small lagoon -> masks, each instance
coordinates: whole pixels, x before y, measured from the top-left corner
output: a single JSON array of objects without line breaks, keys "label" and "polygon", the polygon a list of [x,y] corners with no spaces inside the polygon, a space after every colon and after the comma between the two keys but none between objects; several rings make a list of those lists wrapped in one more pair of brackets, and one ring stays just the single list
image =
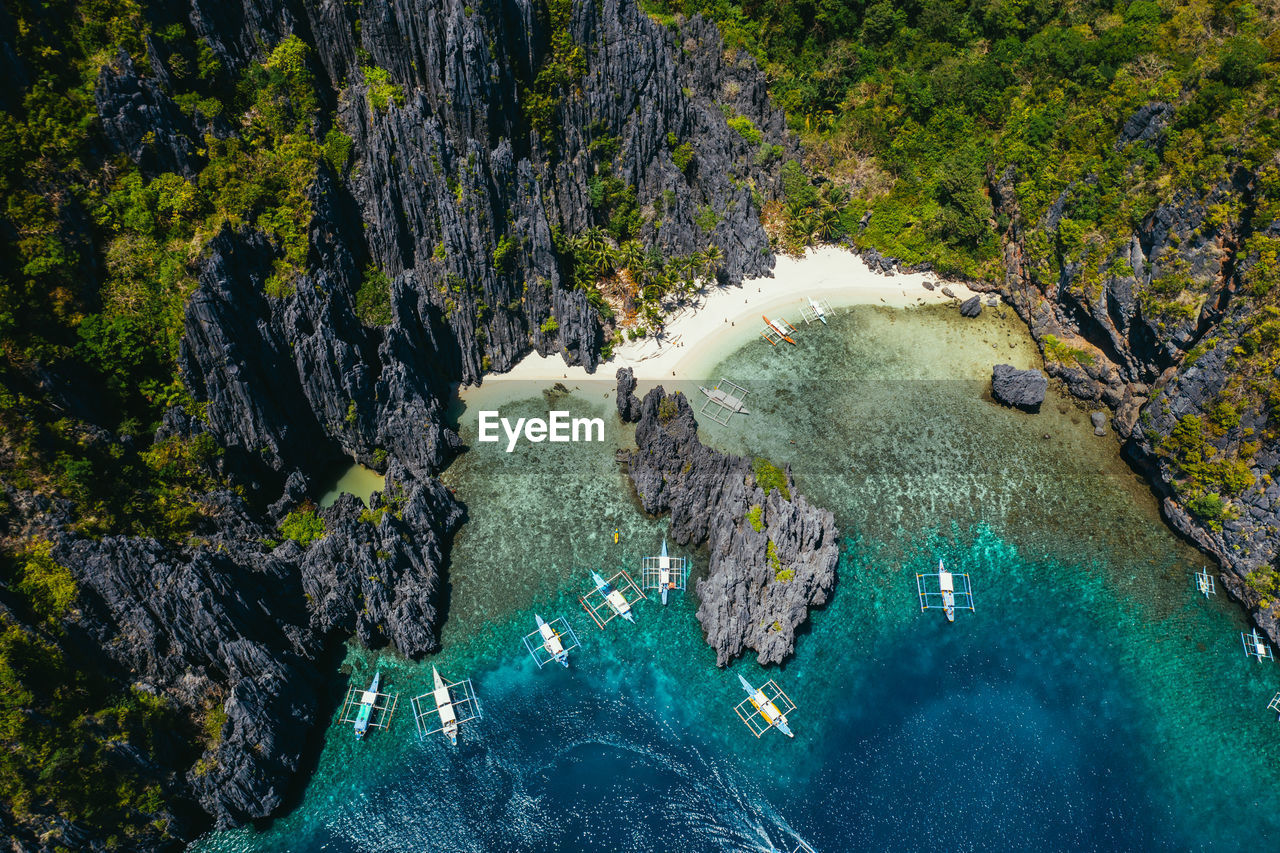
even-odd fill
[{"label": "small lagoon", "polygon": [[[776,350],[760,339],[727,353],[701,385],[724,376],[748,386],[751,415],[722,426],[701,418],[703,440],[721,449],[791,463],[801,492],[834,512],[844,535],[836,594],[799,637],[796,658],[767,672],[748,659],[719,671],[696,623],[694,586],[707,558],[694,550],[690,592],[667,607],[642,602],[636,625],[593,626],[578,604],[590,568],[636,568],[662,541],[667,520],[643,517],[613,453],[633,438],[612,412],[612,382],[568,383],[568,396],[539,386],[498,387],[504,415],[543,415],[552,407],[607,419],[604,444],[519,445],[513,453],[475,442],[475,405],[458,413],[461,435],[472,447],[443,476],[468,506],[469,520],[454,545],[443,653],[419,663],[353,648],[345,665],[362,684],[377,666],[402,698],[392,729],[356,743],[347,726],[331,726],[315,773],[294,811],[264,826],[208,835],[198,851],[766,850],[805,841],[821,852],[854,849],[1267,849],[1280,843],[1280,726],[1264,706],[1280,685],[1280,670],[1244,657],[1238,641],[1244,618],[1229,601],[1198,598],[1190,575],[1202,558],[1168,531],[1146,486],[1119,460],[1115,440],[1094,437],[1086,414],[1052,393],[1038,416],[1009,411],[986,400],[992,363],[1032,366],[1038,358],[1024,328],[1005,308],[968,322],[947,309],[864,308],[840,309],[829,326],[802,330],[797,346]],[[416,739],[407,699],[428,689],[432,663],[452,678],[472,678],[485,718],[463,731],[459,746]],[[755,682],[774,677],[800,707],[790,716],[797,738],[753,737],[734,713],[739,671]],[[977,611],[950,625],[916,605],[914,577],[941,559],[973,577]],[[520,644],[536,613],[569,618],[583,641],[569,668],[537,669]],[[332,684],[335,702],[347,689],[344,675]],[[678,385],[700,406],[695,381]]]}]

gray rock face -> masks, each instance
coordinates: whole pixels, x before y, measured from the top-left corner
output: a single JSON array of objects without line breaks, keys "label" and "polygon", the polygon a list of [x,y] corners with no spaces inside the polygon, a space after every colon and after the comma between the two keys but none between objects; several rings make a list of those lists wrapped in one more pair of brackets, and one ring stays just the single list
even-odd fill
[{"label": "gray rock face", "polygon": [[616,404],[620,417],[624,422],[633,423],[640,419],[642,409],[640,400],[635,395],[636,382],[633,370],[629,368],[620,368],[617,372]]},{"label": "gray rock face", "polygon": [[[1102,279],[1090,278],[1083,262],[1058,248],[1062,269],[1050,276],[1040,260],[1028,258],[1012,169],[1001,176],[992,195],[998,212],[1011,223],[1006,237],[1004,281],[1000,289],[1043,345],[1049,335],[1081,355],[1056,358],[1048,351],[1046,369],[1083,400],[1103,402],[1115,411],[1114,422],[1129,460],[1150,478],[1169,524],[1221,562],[1224,585],[1252,611],[1256,623],[1280,644],[1274,601],[1258,609],[1264,598],[1245,581],[1252,571],[1272,571],[1280,555],[1280,500],[1268,473],[1280,460],[1280,447],[1268,425],[1267,405],[1254,400],[1240,407],[1238,425],[1205,431],[1206,453],[1217,462],[1248,458],[1247,476],[1234,483],[1221,519],[1200,518],[1186,509],[1196,488],[1172,456],[1160,448],[1182,420],[1191,416],[1206,424],[1220,402],[1237,399],[1230,387],[1248,363],[1230,364],[1233,354],[1258,348],[1259,304],[1247,296],[1262,262],[1253,237],[1280,233],[1272,217],[1214,215],[1232,203],[1250,210],[1258,199],[1258,177],[1247,168],[1231,166],[1228,176],[1202,190],[1183,189],[1159,204],[1113,247],[1111,256],[1089,261]],[[1160,149],[1173,108],[1154,102],[1137,111],[1119,131],[1114,150],[1145,157],[1140,148]],[[1052,242],[1083,187],[1067,187],[1034,227]]]},{"label": "gray rock face", "polygon": [[320,645],[306,627],[306,613],[295,568],[287,560],[265,553],[173,552],[155,541],[110,537],[101,540],[67,543],[56,556],[70,568],[81,590],[77,618],[68,626],[74,637],[107,657],[106,666],[133,680],[157,686],[195,715],[210,705],[224,707],[227,717],[215,753],[205,756],[204,770],[187,773],[194,796],[222,827],[269,814],[281,805],[292,774],[299,770],[309,726],[316,721],[321,677],[314,661]]},{"label": "gray rock face", "polygon": [[[658,26],[630,0],[574,4],[571,31],[587,56],[587,73],[559,99],[551,139],[529,132],[520,103],[521,75],[538,67],[549,42],[536,3],[520,0],[500,16],[467,9],[458,1],[396,2],[362,18],[358,32],[337,6],[304,3],[305,16],[292,7],[247,0],[242,15],[196,1],[191,20],[229,70],[242,68],[307,18],[320,65],[330,80],[348,80],[348,88],[335,94],[341,126],[354,140],[355,163],[345,178],[323,168],[313,190],[315,268],[279,300],[261,292],[274,258],[264,240],[250,233],[224,232],[211,247],[199,289],[189,304],[182,361],[193,396],[208,405],[211,431],[258,484],[349,455],[369,464],[376,449],[396,455],[420,477],[440,471],[459,443],[443,423],[441,402],[453,381],[476,383],[486,370],[505,371],[531,349],[595,369],[606,330],[584,292],[569,287],[553,231],[571,235],[604,222],[607,212],[592,209],[589,185],[597,171],[635,187],[642,216],[637,238],[671,256],[719,245],[725,282],[769,272],[773,261],[751,186],[766,200],[779,192],[781,157],[759,166],[756,149],[726,123],[722,105],[747,118],[788,157],[798,152],[781,113],[768,102],[764,76],[747,56],[726,51],[714,26],[696,15],[674,32]],[[385,328],[365,329],[354,315],[355,294],[368,261],[392,277],[393,321]],[[375,112],[366,99],[357,49],[404,89],[405,104]],[[683,172],[672,162],[670,138],[693,145],[693,163]],[[694,225],[700,211],[710,208],[719,219],[709,234]],[[512,246],[501,265],[495,258],[499,243]],[[592,154],[604,140],[615,155]]]},{"label": "gray rock face", "polygon": [[400,653],[413,658],[437,650],[443,570],[453,534],[464,518],[461,506],[438,480],[416,480],[402,464],[391,464],[385,492],[375,500],[370,519],[362,521],[360,501],[346,495],[323,514],[327,535],[304,549],[290,540],[269,551],[263,544],[275,532],[258,524],[240,499],[228,493],[211,498],[220,509],[210,547],[177,548],[146,539],[108,537],[95,542],[62,537],[54,556],[70,568],[81,591],[68,628],[73,644],[127,681],[166,695],[195,718],[221,706],[227,718],[216,746],[185,773],[192,795],[222,828],[270,815],[283,804],[303,763],[311,730],[327,707],[321,697],[332,692],[333,675],[318,665],[340,641],[353,634],[369,646],[389,643]]},{"label": "gray rock face", "polygon": [[192,179],[203,161],[196,154],[196,146],[192,140],[199,138],[193,126],[156,80],[139,77],[127,52],[120,50],[114,66],[105,66],[100,74],[94,96],[104,135],[111,148],[127,155],[147,176],[154,176],[163,172],[176,172]]},{"label": "gray rock face", "polygon": [[975,295],[964,301],[959,308],[960,314],[965,317],[974,318],[980,315],[983,307],[980,296]]},{"label": "gray rock face", "polygon": [[1103,412],[1096,411],[1091,413],[1090,417],[1092,425],[1094,429],[1094,434],[1098,436],[1104,436],[1108,433],[1106,428],[1107,418]]},{"label": "gray rock face", "polygon": [[1002,404],[1032,412],[1038,411],[1047,391],[1047,377],[1038,370],[1019,370],[1007,364],[994,365],[992,379],[992,389],[993,397]]},{"label": "gray rock face", "polygon": [[755,481],[752,463],[745,458],[721,454],[700,443],[693,411],[682,394],[667,396],[661,386],[649,392],[643,400],[636,435],[637,448],[630,456],[627,467],[644,509],[650,513],[671,512],[671,536],[678,544],[707,544],[711,556],[707,577],[696,584],[700,604],[696,614],[721,667],[751,648],[761,664],[780,663],[794,651],[796,631],[808,617],[809,607],[824,605],[834,585],[839,546],[833,514],[810,504],[796,492],[788,471],[785,478],[792,499],[786,499],[776,487],[766,493]]},{"label": "gray rock face", "polygon": [[[164,6],[145,0],[150,20],[187,19],[222,68],[213,86],[224,90],[288,34],[307,41],[325,117],[353,140],[353,162],[340,174],[323,161],[311,188],[310,254],[303,272],[272,296],[264,288],[279,249],[253,230],[225,228],[207,244],[186,309],[179,362],[185,386],[206,411],[205,421],[170,412],[161,435],[210,434],[223,450],[215,465],[250,491],[248,504],[229,494],[209,498],[220,510],[203,535],[207,545],[178,546],[118,537],[80,543],[62,533],[65,512],[19,495],[10,504],[31,509],[31,518],[0,520],[8,528],[49,532],[84,591],[83,616],[74,628],[86,648],[100,648],[123,684],[142,679],[197,720],[220,706],[228,716],[216,747],[197,764],[172,759],[173,797],[194,800],[223,827],[268,815],[280,807],[335,679],[317,663],[349,635],[414,656],[437,648],[449,540],[464,511],[434,477],[459,448],[443,412],[453,382],[476,383],[486,372],[506,370],[532,349],[595,370],[609,329],[584,291],[572,288],[562,238],[609,222],[611,211],[592,205],[592,182],[606,174],[635,189],[636,239],[670,257],[716,245],[723,252],[721,283],[767,273],[774,263],[758,202],[779,197],[781,163],[800,155],[782,114],[768,102],[765,77],[748,56],[726,49],[713,25],[696,16],[670,31],[649,18],[633,0],[575,1],[569,31],[586,58],[586,73],[557,92],[546,137],[531,128],[523,103],[552,43],[544,3],[529,0],[469,5],[461,0],[401,0],[365,5],[304,0],[195,0]],[[746,642],[768,660],[782,659],[808,606],[824,600],[833,578],[835,547],[829,514],[777,498],[758,495],[779,558],[797,574],[789,584],[763,577],[760,551],[736,570],[722,553],[724,614],[704,617],[719,646],[738,654]],[[203,134],[229,135],[235,128],[177,107],[159,43],[151,42],[149,74],[123,59],[102,71],[95,94],[106,151],[127,156],[146,173],[197,173]],[[289,542],[269,551],[261,544],[332,463],[349,457],[388,471],[388,489],[368,516],[350,499],[323,512],[329,535],[305,549]],[[370,266],[390,279],[391,323],[367,327],[355,312],[356,295]],[[370,107],[361,66],[382,67],[406,97],[381,112]],[[9,16],[0,9],[0,63],[13,81],[29,77],[10,45]],[[770,149],[750,142],[726,123],[725,109],[750,119]],[[780,623],[767,637],[742,622],[747,612]],[[687,142],[695,152],[687,169],[676,168],[671,149]],[[767,606],[751,599],[755,585],[771,594]],[[738,541],[726,528],[714,541]]]},{"label": "gray rock face", "polygon": [[300,561],[302,587],[309,603],[312,629],[322,636],[337,631],[343,635],[353,635],[368,647],[389,643],[402,653],[413,658],[439,650],[438,627],[444,588],[439,568],[445,564],[452,536],[463,520],[463,510],[448,490],[435,479],[416,481],[397,463],[392,463],[384,491],[375,495],[368,513],[358,499],[347,494],[323,513],[329,534],[308,548]]},{"label": "gray rock face", "polygon": [[1171,104],[1160,102],[1153,102],[1138,109],[1125,123],[1114,145],[1115,150],[1120,151],[1127,145],[1136,142],[1147,143],[1158,150],[1163,148],[1165,129],[1174,116],[1175,108]]}]

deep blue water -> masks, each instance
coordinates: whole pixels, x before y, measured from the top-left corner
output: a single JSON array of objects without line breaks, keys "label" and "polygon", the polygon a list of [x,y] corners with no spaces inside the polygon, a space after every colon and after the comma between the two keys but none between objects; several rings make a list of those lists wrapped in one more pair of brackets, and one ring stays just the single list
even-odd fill
[{"label": "deep blue water", "polygon": [[[800,638],[795,659],[766,671],[748,659],[719,671],[697,628],[693,590],[667,607],[640,603],[637,624],[595,629],[578,606],[587,568],[634,567],[660,543],[666,520],[642,517],[611,457],[627,430],[611,422],[609,446],[470,452],[448,474],[472,516],[454,548],[452,605],[442,654],[421,664],[353,649],[347,663],[359,682],[377,665],[402,701],[392,728],[356,744],[345,727],[331,727],[318,768],[295,810],[267,826],[212,835],[197,845],[203,851],[294,850],[766,850],[805,841],[817,850],[1026,850],[1277,849],[1280,845],[1280,725],[1264,706],[1280,685],[1276,667],[1244,658],[1237,638],[1244,621],[1229,602],[1198,599],[1190,579],[1199,558],[1165,530],[1146,491],[1117,459],[1114,442],[1092,437],[1086,416],[1052,396],[1039,416],[1008,412],[982,399],[982,376],[997,349],[1001,360],[1031,359],[1020,327],[992,316],[962,327],[942,312],[856,309],[782,356],[754,343],[728,356],[717,373],[752,377],[753,415],[726,428],[704,426],[705,441],[793,463],[801,490],[835,512],[845,537],[836,594]],[[448,676],[472,678],[485,716],[464,730],[459,747],[415,737],[407,699],[426,690],[433,662]],[[770,731],[757,741],[734,713],[739,671],[756,683],[772,676],[796,702],[792,742]],[[941,559],[973,576],[977,608],[950,625],[916,606],[914,576]],[[520,643],[535,613],[569,617],[583,642],[570,669],[534,667]],[[579,387],[570,407],[584,411],[607,404],[608,385]],[[820,390],[810,373],[819,362],[828,366]],[[532,388],[523,408],[547,410]],[[706,557],[694,552],[695,578]]]}]

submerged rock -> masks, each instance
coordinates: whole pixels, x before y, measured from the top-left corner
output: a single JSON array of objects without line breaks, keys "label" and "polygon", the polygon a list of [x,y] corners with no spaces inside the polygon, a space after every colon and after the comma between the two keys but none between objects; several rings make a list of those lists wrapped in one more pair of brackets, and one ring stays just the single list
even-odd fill
[{"label": "submerged rock", "polygon": [[779,663],[794,652],[796,631],[807,620],[809,608],[825,604],[834,585],[838,551],[838,533],[831,512],[809,504],[795,489],[790,473],[771,467],[758,469],[771,480],[762,486],[750,459],[719,453],[699,442],[693,409],[681,393],[668,396],[660,386],[645,396],[636,433],[637,448],[628,459],[629,474],[647,513],[671,512],[671,537],[681,545],[707,543],[711,557],[707,577],[697,582],[698,618],[721,667],[748,649],[755,650],[760,664]]},{"label": "submerged rock", "polygon": [[1095,435],[1100,436],[1105,436],[1107,431],[1106,426],[1107,419],[1105,413],[1100,411],[1096,411],[1090,414],[1091,422],[1093,426]]},{"label": "submerged rock", "polygon": [[993,397],[1002,404],[1032,412],[1038,412],[1047,390],[1047,378],[1040,370],[1019,370],[1007,364],[1000,364],[993,367],[992,384]]}]

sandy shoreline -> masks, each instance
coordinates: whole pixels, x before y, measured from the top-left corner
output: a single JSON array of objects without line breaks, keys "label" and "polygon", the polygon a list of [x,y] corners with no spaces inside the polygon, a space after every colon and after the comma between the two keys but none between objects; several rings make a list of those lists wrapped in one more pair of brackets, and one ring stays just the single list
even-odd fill
[{"label": "sandy shoreline", "polygon": [[[619,367],[632,367],[641,383],[694,377],[710,369],[731,343],[743,343],[760,334],[763,314],[784,318],[804,331],[800,307],[805,296],[825,300],[834,308],[868,304],[901,307],[952,302],[940,289],[945,285],[961,300],[976,294],[963,284],[940,281],[935,274],[905,274],[886,276],[873,272],[859,256],[835,246],[808,250],[803,258],[779,256],[772,277],[745,280],[741,287],[722,287],[708,293],[700,303],[669,317],[661,340],[649,338],[625,342],[614,350],[613,358],[590,375],[580,366],[567,366],[559,355],[544,357],[532,352],[509,372],[486,376],[483,385],[458,388],[459,398],[464,401],[482,392],[500,393],[498,386],[517,382],[611,380]],[[926,280],[937,285],[932,291],[923,286]]]}]

